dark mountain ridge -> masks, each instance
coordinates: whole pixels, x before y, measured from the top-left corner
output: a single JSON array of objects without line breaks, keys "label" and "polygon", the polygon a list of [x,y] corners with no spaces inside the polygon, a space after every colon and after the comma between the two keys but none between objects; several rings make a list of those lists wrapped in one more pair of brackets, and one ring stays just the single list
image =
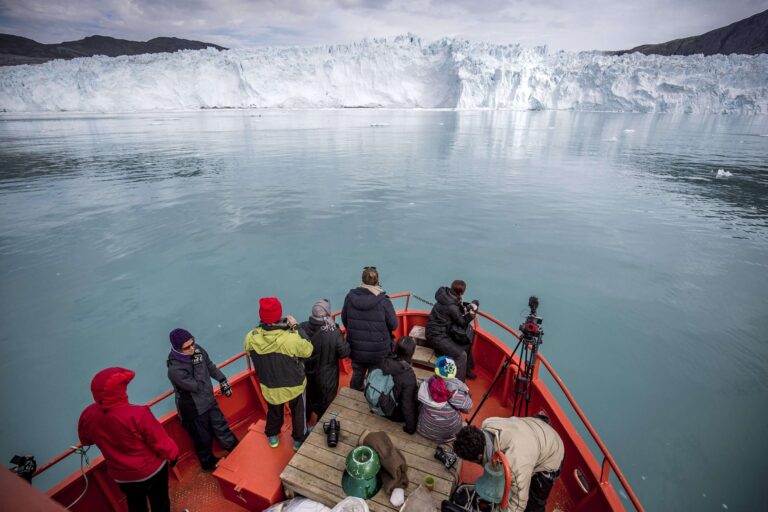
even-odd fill
[{"label": "dark mountain ridge", "polygon": [[103,55],[113,57],[124,55],[134,55],[152,53],[174,52],[180,50],[199,50],[211,47],[220,50],[228,49],[214,44],[171,37],[158,37],[145,42],[133,41],[97,35],[87,37],[81,40],[50,44],[39,43],[31,39],[9,34],[0,34],[0,65],[36,64],[55,59],[68,59],[98,55]]},{"label": "dark mountain ridge", "polygon": [[615,55],[638,52],[648,55],[686,55],[701,54],[705,55],[724,54],[753,54],[768,53],[768,10],[767,10],[724,27],[713,30],[700,35],[670,41],[665,43],[640,45],[629,50],[614,51],[609,53]]}]

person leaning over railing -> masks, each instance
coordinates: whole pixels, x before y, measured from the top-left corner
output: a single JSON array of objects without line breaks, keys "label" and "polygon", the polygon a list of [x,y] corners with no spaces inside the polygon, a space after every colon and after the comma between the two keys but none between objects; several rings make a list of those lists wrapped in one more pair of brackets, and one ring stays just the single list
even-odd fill
[{"label": "person leaning over railing", "polygon": [[147,406],[130,404],[127,395],[127,384],[136,376],[133,371],[116,367],[101,370],[91,381],[91,389],[95,402],[87,407],[80,416],[78,427],[79,438],[83,445],[96,444],[106,461],[107,472],[116,482],[126,496],[129,512],[147,512],[147,498],[153,512],[170,512],[170,502],[168,491],[168,461],[173,467],[179,455],[179,449]]},{"label": "person leaning over railing", "polygon": [[438,356],[449,356],[457,363],[457,378],[462,381],[475,378],[472,351],[472,344],[474,336],[474,331],[471,326],[478,308],[478,302],[462,303],[462,297],[466,289],[466,283],[462,280],[454,280],[450,287],[442,286],[435,293],[436,302],[429,316],[426,328],[426,339]]}]

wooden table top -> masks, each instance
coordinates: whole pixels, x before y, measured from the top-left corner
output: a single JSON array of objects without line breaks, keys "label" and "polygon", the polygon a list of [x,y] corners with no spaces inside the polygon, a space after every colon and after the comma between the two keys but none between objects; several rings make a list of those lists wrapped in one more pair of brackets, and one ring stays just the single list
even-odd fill
[{"label": "wooden table top", "polygon": [[[406,491],[406,499],[424,480],[426,476],[434,476],[435,484],[431,495],[438,511],[441,501],[448,498],[457,480],[460,461],[449,471],[433,456],[437,444],[417,434],[409,435],[402,430],[403,423],[397,423],[371,413],[362,392],[342,388],[324,416],[281,474],[281,479],[287,492],[301,495],[332,507],[346,496],[340,486],[347,455],[357,444],[361,433],[365,430],[372,432],[385,431],[403,455],[409,467],[408,471],[409,485]],[[338,445],[334,448],[327,447],[326,434],[322,431],[322,423],[328,420],[335,411],[341,427]],[[367,502],[371,511],[393,511],[398,509],[392,506],[385,492],[381,490]],[[430,373],[417,370],[417,375],[423,378]]]}]

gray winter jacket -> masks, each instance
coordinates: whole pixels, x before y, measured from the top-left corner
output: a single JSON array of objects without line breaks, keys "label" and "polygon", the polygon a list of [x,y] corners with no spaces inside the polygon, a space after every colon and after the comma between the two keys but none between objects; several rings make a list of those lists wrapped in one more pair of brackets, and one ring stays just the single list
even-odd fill
[{"label": "gray winter jacket", "polygon": [[168,377],[174,387],[176,405],[181,421],[191,420],[213,408],[218,406],[210,379],[213,378],[220,382],[226,380],[225,376],[210,359],[206,351],[197,343],[192,363],[186,363],[169,356],[167,363],[168,369]]}]

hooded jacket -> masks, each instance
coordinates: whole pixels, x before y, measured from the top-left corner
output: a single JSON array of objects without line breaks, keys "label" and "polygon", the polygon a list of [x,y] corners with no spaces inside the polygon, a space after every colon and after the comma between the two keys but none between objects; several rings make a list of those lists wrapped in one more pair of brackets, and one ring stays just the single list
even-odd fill
[{"label": "hooded jacket", "polygon": [[317,413],[319,419],[336,396],[339,383],[339,371],[338,360],[349,356],[350,348],[338,327],[333,330],[323,330],[324,323],[311,318],[301,324],[300,328],[310,340],[313,349],[311,357],[305,366],[308,383],[307,392],[307,410]]},{"label": "hooded jacket", "polygon": [[261,324],[246,335],[244,343],[245,351],[250,354],[259,380],[262,393],[266,401],[271,404],[276,405],[285,403],[300,395],[306,388],[304,361],[312,355],[313,349],[312,344],[301,336],[297,330],[291,329],[285,324]]},{"label": "hooded jacket", "polygon": [[408,362],[398,358],[395,353],[389,353],[382,361],[379,366],[383,373],[392,376],[394,381],[393,394],[398,406],[393,415],[387,418],[398,422],[405,421],[404,431],[410,435],[416,432],[418,421],[418,401],[417,397],[418,385],[414,370]]},{"label": "hooded jacket", "polygon": [[513,417],[507,418],[491,417],[484,421],[481,428],[497,439],[495,449],[503,452],[507,460],[512,476],[508,511],[513,512],[523,512],[527,506],[531,479],[535,472],[554,472],[560,468],[564,457],[564,446],[562,440],[555,430],[543,420],[531,417]]},{"label": "hooded jacket", "polygon": [[417,432],[423,436],[439,443],[444,443],[452,439],[462,427],[463,419],[460,412],[469,412],[473,406],[473,402],[466,384],[455,378],[445,379],[445,384],[451,395],[448,400],[440,401],[433,398],[429,389],[429,384],[432,379],[438,379],[442,377],[435,376],[422,382],[418,392],[418,399],[421,404],[419,415]]},{"label": "hooded jacket", "polygon": [[[474,317],[470,314],[463,314],[460,305],[459,300],[451,294],[449,287],[440,287],[435,294],[436,303],[433,308],[429,316],[426,331],[426,338],[436,352],[442,354],[451,352],[449,343],[454,345],[457,343],[451,335],[451,328],[466,331],[467,326],[472,322]],[[447,351],[443,348],[447,346]]]},{"label": "hooded jacket", "polygon": [[168,377],[174,387],[177,410],[182,421],[189,421],[218,405],[214,396],[214,392],[211,382],[211,377],[221,382],[227,379],[210,359],[207,353],[200,345],[196,343],[196,349],[191,358],[191,362],[184,362],[170,355],[167,361]]},{"label": "hooded jacket", "polygon": [[136,376],[133,371],[121,368],[108,368],[98,373],[91,382],[91,389],[95,402],[87,407],[81,414],[78,425],[78,433],[82,445],[96,444],[106,461],[108,475],[118,482],[131,482],[144,480],[155,474],[167,461],[176,459],[180,453],[178,448],[148,407],[129,404],[127,394],[127,384]]},{"label": "hooded jacket", "polygon": [[397,328],[398,322],[396,313],[389,297],[383,292],[377,295],[363,286],[350,290],[345,299],[341,314],[342,321],[347,331],[347,337],[351,350],[351,358],[353,362],[364,364],[378,364],[392,349],[392,332]]}]

